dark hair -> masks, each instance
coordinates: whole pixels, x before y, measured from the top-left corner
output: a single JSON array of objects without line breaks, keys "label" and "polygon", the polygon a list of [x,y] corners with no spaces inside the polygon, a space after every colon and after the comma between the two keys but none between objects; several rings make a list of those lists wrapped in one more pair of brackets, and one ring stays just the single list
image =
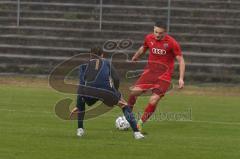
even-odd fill
[{"label": "dark hair", "polygon": [[166,23],[163,19],[163,21],[157,20],[159,21],[156,21],[154,26],[159,27],[165,29],[167,28]]},{"label": "dark hair", "polygon": [[104,53],[101,47],[94,47],[92,49],[91,47],[90,53],[92,54],[96,54],[94,55],[100,56]]}]

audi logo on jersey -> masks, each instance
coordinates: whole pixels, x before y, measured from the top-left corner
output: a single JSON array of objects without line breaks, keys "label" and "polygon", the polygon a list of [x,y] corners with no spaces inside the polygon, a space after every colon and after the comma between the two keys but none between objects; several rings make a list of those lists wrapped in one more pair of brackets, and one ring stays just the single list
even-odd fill
[{"label": "audi logo on jersey", "polygon": [[163,49],[153,48],[152,49],[153,54],[164,55],[166,55],[166,50]]}]

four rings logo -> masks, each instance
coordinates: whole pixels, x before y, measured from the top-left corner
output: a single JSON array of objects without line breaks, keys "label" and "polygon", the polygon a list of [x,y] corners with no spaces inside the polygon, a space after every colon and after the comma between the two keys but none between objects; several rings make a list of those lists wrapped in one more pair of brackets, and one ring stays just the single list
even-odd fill
[{"label": "four rings logo", "polygon": [[152,48],[152,52],[155,54],[162,55],[166,55],[166,50],[156,48]]}]

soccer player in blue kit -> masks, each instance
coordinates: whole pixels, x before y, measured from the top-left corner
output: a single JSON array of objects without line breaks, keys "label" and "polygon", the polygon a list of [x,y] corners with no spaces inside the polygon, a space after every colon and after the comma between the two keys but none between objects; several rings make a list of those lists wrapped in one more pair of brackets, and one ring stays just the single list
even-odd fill
[{"label": "soccer player in blue kit", "polygon": [[[114,67],[113,67],[109,61],[103,58],[104,54],[103,50],[99,47],[95,47],[91,49],[89,62],[80,66],[80,85],[88,86],[96,89],[95,92],[98,89],[104,90],[113,94],[117,97],[118,101],[117,105],[121,108],[126,119],[129,123],[134,133],[133,134],[135,139],[140,139],[144,138],[144,135],[143,135],[139,132],[135,118],[132,112],[130,107],[127,103],[122,97],[120,92],[118,90],[120,82],[119,78]],[[71,117],[73,113],[78,113],[78,123],[77,136],[82,137],[84,134],[84,129],[83,124],[85,112],[85,104],[91,106],[96,103],[99,99],[91,96],[81,94],[81,87],[79,87],[78,91],[76,107],[71,111]],[[85,93],[87,92],[86,90]]]}]

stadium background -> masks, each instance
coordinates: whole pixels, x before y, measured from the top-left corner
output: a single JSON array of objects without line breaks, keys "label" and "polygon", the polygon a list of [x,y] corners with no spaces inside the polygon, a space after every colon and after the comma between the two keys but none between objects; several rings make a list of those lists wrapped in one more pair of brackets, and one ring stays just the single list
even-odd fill
[{"label": "stadium background", "polygon": [[110,0],[103,0],[101,5],[99,0],[20,0],[20,17],[19,21],[17,20],[18,0],[6,0],[0,2],[1,6],[0,15],[1,24],[0,29],[0,41],[1,73],[47,74],[56,64],[73,55],[89,51],[89,48],[96,45],[102,46],[106,40],[114,40],[129,39],[133,40],[134,44],[131,50],[127,50],[126,53],[133,53],[143,42],[144,35],[152,31],[152,27],[156,19],[160,19],[167,20],[170,14],[170,34],[174,36],[180,43],[186,60],[187,66],[186,80],[192,80],[218,82],[239,82],[240,66],[239,43],[240,39],[239,34],[239,22],[240,15],[239,11],[240,5],[238,0],[205,0],[201,1],[187,0],[172,0],[170,11],[169,5],[167,0],[135,0],[131,1],[125,0],[118,1]]},{"label": "stadium background", "polygon": [[[171,8],[168,0],[40,0],[0,0],[0,7],[0,135],[0,158],[89,158],[104,158],[108,157],[117,158],[211,158],[239,158],[240,154],[239,126],[240,122],[239,107],[240,83],[240,56],[239,52],[240,32],[240,0],[171,0]],[[158,19],[169,19],[170,34],[180,42],[186,62],[186,88],[182,91],[173,91],[160,103],[159,112],[184,112],[191,107],[193,120],[183,122],[167,121],[160,122],[152,120],[146,127],[149,134],[144,142],[134,142],[129,132],[119,132],[114,129],[114,121],[120,113],[120,109],[115,109],[96,120],[87,121],[87,136],[81,141],[75,138],[76,122],[63,121],[56,117],[53,108],[57,101],[69,95],[56,92],[49,87],[47,77],[53,68],[58,64],[72,56],[81,53],[88,52],[90,47],[98,45],[102,46],[106,40],[116,40],[131,39],[133,43],[133,48],[125,50],[115,50],[109,53],[123,52],[132,55],[142,43],[145,35],[153,30],[154,21]],[[139,99],[137,111],[142,111],[147,102],[147,97]],[[128,69],[127,65],[119,63],[118,70]],[[121,89],[127,93],[127,86],[123,85]],[[178,71],[176,68],[176,79]]]}]

